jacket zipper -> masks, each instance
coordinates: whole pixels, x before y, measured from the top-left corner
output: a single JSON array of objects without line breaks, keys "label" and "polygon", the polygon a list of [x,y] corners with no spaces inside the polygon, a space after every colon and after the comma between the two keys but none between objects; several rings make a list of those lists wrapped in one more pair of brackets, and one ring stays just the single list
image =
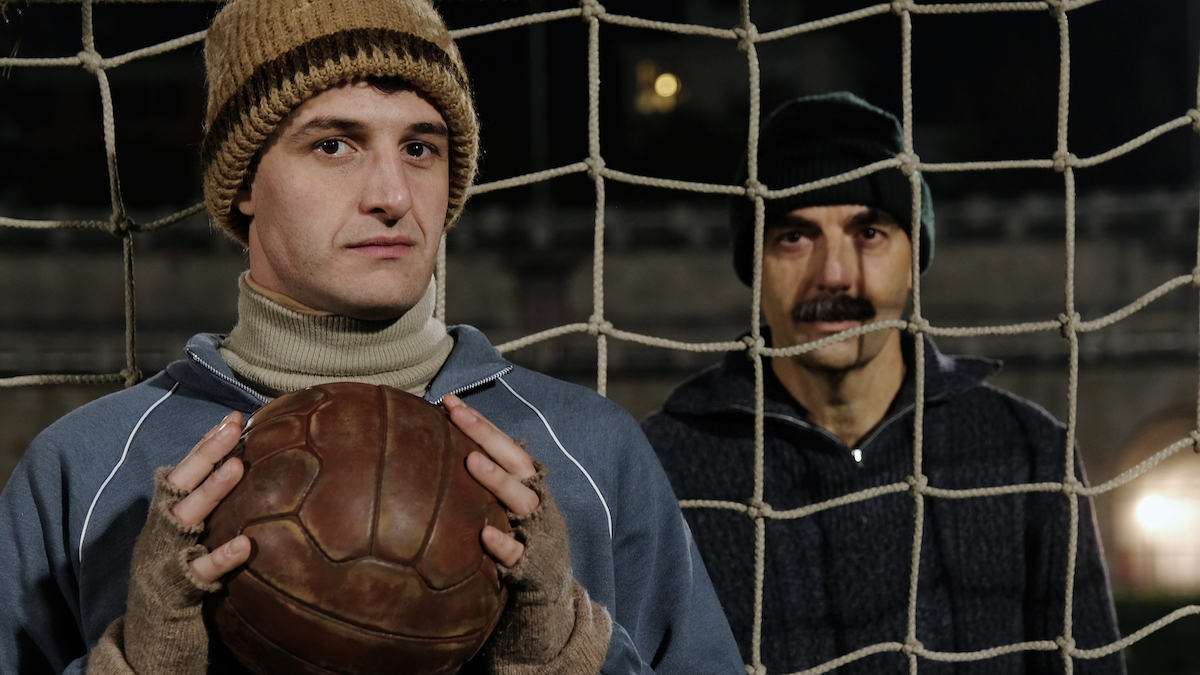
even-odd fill
[{"label": "jacket zipper", "polygon": [[[895,421],[905,416],[916,408],[915,402],[907,405],[877,428],[868,438],[863,441],[856,450],[859,451],[861,458],[861,450]],[[948,392],[941,392],[931,397],[927,397],[927,404],[939,401],[947,396]],[[856,460],[861,462],[861,459]]]},{"label": "jacket zipper", "polygon": [[431,402],[435,405],[440,405],[446,395],[458,395],[463,392],[483,385],[494,381],[504,376],[513,370],[513,366],[509,365],[496,373],[488,377],[468,385],[457,388],[444,394],[435,401]]},{"label": "jacket zipper", "polygon": [[212,374],[223,381],[244,391],[265,404],[269,403],[272,400],[262,395],[238,381],[222,373],[201,359],[195,352],[188,350],[187,353],[192,360],[202,366]]}]

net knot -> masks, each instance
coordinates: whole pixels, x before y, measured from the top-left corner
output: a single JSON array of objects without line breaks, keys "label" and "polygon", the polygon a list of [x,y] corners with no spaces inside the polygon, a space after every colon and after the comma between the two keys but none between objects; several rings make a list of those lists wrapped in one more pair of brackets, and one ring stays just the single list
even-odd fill
[{"label": "net knot", "polygon": [[747,516],[752,519],[756,519],[769,516],[775,513],[769,504],[757,500],[749,503],[746,512]]},{"label": "net knot", "polygon": [[590,177],[594,178],[605,168],[606,164],[602,158],[593,158],[589,157],[583,161],[588,169],[588,173]]},{"label": "net knot", "polygon": [[901,650],[904,654],[909,655],[918,654],[925,650],[923,644],[915,638],[909,638],[902,647]]},{"label": "net knot", "polygon": [[746,354],[747,358],[752,360],[756,354],[758,354],[765,345],[765,340],[760,336],[756,338],[750,335],[748,335],[742,338],[742,342],[746,345]]},{"label": "net knot", "polygon": [[753,200],[759,197],[765,198],[768,190],[767,187],[756,179],[747,179],[746,183],[745,194],[748,200]]},{"label": "net knot", "polygon": [[613,326],[612,322],[593,316],[589,319],[587,331],[591,336],[597,336],[612,330]]},{"label": "net knot", "polygon": [[910,492],[915,494],[920,493],[928,486],[928,478],[924,475],[920,475],[918,476],[910,476],[906,478],[906,481],[910,487]]},{"label": "net knot", "polygon": [[1073,637],[1068,637],[1060,636],[1055,639],[1056,644],[1063,650],[1070,654],[1074,652],[1076,647],[1076,643]]},{"label": "net knot", "polygon": [[895,156],[901,162],[900,167],[901,171],[907,176],[911,176],[918,171],[918,167],[920,162],[919,156],[915,153],[903,153]]},{"label": "net knot", "polygon": [[1192,270],[1192,282],[1193,286],[1200,288],[1200,266],[1198,266]]},{"label": "net knot", "polygon": [[767,671],[765,665],[761,664],[756,665],[746,664],[745,667],[747,675],[766,675]]},{"label": "net knot", "polygon": [[891,13],[898,16],[902,15],[904,12],[911,11],[916,7],[912,0],[892,0],[891,7]]},{"label": "net knot", "polygon": [[98,53],[93,50],[84,50],[77,54],[83,68],[94,75],[102,70],[103,63],[103,59]]},{"label": "net knot", "polygon": [[1064,481],[1061,492],[1062,491],[1065,495],[1078,494],[1084,487],[1083,483],[1073,476],[1069,479]]},{"label": "net knot", "polygon": [[119,372],[124,378],[124,387],[131,387],[139,383],[142,379],[142,372],[136,368],[126,368]]},{"label": "net knot", "polygon": [[1065,171],[1067,167],[1074,167],[1078,165],[1078,157],[1072,153],[1060,151],[1056,151],[1053,156],[1054,166],[1054,171],[1061,173]]},{"label": "net knot", "polygon": [[582,9],[582,18],[586,20],[596,17],[602,16],[606,14],[606,8],[597,0],[582,0],[580,4]]},{"label": "net knot", "polygon": [[1190,434],[1190,436],[1193,442],[1193,448],[1194,452],[1200,454],[1200,431],[1193,430]]},{"label": "net knot", "polygon": [[1187,111],[1187,115],[1192,121],[1193,130],[1200,134],[1200,110],[1196,109],[1191,109]]},{"label": "net knot", "polygon": [[753,23],[749,23],[745,26],[740,26],[733,29],[733,33],[738,37],[738,49],[744,52],[748,52],[758,38],[759,34],[756,27]]},{"label": "net knot", "polygon": [[919,316],[915,316],[908,322],[907,331],[915,335],[929,331],[932,327],[930,323],[923,317]]},{"label": "net knot", "polygon": [[124,234],[134,229],[135,223],[129,218],[123,214],[119,215],[114,214],[109,221],[109,231],[111,234],[118,235]]},{"label": "net knot", "polygon": [[1050,10],[1050,14],[1053,16],[1058,17],[1066,13],[1066,3],[1062,0],[1045,0],[1046,3]]},{"label": "net knot", "polygon": [[1070,339],[1073,334],[1079,331],[1081,322],[1081,318],[1079,312],[1075,312],[1068,316],[1065,314],[1059,314],[1058,319],[1061,325],[1060,331],[1064,339]]}]

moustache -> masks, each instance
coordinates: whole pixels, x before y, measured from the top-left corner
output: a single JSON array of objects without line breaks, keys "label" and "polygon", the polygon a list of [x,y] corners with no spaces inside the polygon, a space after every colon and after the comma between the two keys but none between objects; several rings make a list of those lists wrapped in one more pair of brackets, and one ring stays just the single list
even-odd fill
[{"label": "moustache", "polygon": [[791,315],[795,322],[815,322],[866,321],[876,317],[876,310],[870,300],[863,298],[841,294],[832,296],[820,296],[804,302],[794,308]]}]

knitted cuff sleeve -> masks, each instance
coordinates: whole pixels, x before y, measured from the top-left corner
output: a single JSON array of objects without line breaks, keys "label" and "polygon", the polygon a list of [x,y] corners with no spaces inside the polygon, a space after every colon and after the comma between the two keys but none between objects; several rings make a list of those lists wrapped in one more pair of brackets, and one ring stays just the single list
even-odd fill
[{"label": "knitted cuff sleeve", "polygon": [[89,654],[86,671],[88,675],[136,675],[125,659],[122,647],[124,640],[124,616],[118,618],[109,625]]},{"label": "knitted cuff sleeve", "polygon": [[162,467],[155,472],[155,490],[146,522],[134,546],[131,564],[126,614],[109,627],[89,662],[89,674],[97,657],[111,668],[115,656],[123,652],[127,670],[113,669],[94,672],[112,673],[131,672],[146,674],[169,673],[173,675],[205,674],[208,666],[208,637],[201,611],[204,594],[220,589],[220,584],[202,584],[190,573],[189,562],[207,553],[206,549],[196,543],[203,530],[203,523],[184,528],[169,511],[188,493],[173,487],[166,479],[173,467]]},{"label": "knitted cuff sleeve", "polygon": [[525,551],[516,565],[510,568],[498,565],[509,592],[509,603],[488,643],[487,652],[492,669],[498,675],[536,675],[598,673],[605,657],[611,636],[611,620],[605,608],[591,599],[572,574],[565,520],[546,484],[546,467],[535,460],[537,474],[522,482],[538,495],[540,502],[534,513],[522,518],[509,513],[514,536],[525,545]]}]

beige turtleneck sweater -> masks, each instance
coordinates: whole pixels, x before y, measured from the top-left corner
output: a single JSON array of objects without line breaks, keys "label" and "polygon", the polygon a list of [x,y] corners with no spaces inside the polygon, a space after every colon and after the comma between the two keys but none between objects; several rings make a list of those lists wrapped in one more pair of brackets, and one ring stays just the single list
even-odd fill
[{"label": "beige turtleneck sweater", "polygon": [[422,396],[455,345],[443,322],[433,317],[436,284],[431,283],[417,305],[397,319],[376,321],[353,319],[309,308],[288,297],[262,288],[245,273],[239,279],[239,321],[220,348],[221,355],[237,375],[260,393],[275,396],[318,384],[347,381],[386,385]]}]

